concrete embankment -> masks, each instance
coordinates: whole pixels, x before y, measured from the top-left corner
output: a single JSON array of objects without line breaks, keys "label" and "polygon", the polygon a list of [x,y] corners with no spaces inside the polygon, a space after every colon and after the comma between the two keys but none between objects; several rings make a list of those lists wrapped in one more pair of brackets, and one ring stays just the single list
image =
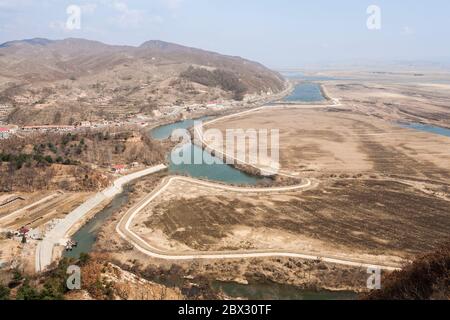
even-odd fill
[{"label": "concrete embankment", "polygon": [[103,203],[110,200],[122,192],[123,186],[135,180],[148,175],[159,172],[168,168],[164,165],[158,165],[120,178],[115,181],[112,186],[100,192],[85,202],[69,214],[50,231],[46,235],[42,241],[38,243],[36,250],[35,263],[35,268],[37,272],[44,271],[53,261],[53,253],[55,246],[65,245],[66,237],[68,232],[94,209]]}]

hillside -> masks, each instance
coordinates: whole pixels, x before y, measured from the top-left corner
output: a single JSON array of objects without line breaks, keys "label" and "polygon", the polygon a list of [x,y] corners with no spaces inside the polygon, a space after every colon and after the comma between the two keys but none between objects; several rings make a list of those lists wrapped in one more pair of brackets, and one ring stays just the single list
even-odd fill
[{"label": "hillside", "polygon": [[52,133],[28,135],[24,137],[13,137],[3,140],[0,145],[0,192],[33,192],[38,190],[94,191],[105,187],[111,182],[107,173],[114,164],[125,164],[130,166],[136,162],[148,166],[164,162],[166,152],[160,144],[153,141],[146,136],[131,128],[122,128],[119,132],[113,129],[75,133],[58,134]]},{"label": "hillside", "polygon": [[374,291],[363,297],[363,299],[372,300],[450,300],[450,243],[448,243],[435,251],[419,257],[413,262],[403,268],[403,270],[395,272],[389,275],[384,279],[381,290]]},{"label": "hillside", "polygon": [[[280,75],[266,68],[260,64],[237,57],[229,56],[161,41],[148,41],[138,47],[109,45],[94,41],[79,39],[52,40],[44,39],[31,39],[4,43],[0,45],[0,105],[10,106],[11,112],[4,117],[7,122],[19,124],[70,124],[75,121],[120,118],[127,115],[141,113],[148,114],[164,105],[200,103],[205,104],[211,101],[220,99],[231,100],[241,100],[248,94],[263,94],[280,92],[284,86],[284,80]],[[215,74],[215,81],[210,82],[198,81],[196,77],[185,76],[193,70]]]}]

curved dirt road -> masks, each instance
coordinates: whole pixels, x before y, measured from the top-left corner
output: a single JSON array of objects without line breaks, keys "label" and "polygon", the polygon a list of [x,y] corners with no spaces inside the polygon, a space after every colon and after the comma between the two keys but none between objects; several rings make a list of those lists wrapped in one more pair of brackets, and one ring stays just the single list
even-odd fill
[{"label": "curved dirt road", "polygon": [[36,272],[44,271],[52,262],[54,258],[53,253],[54,246],[64,245],[66,236],[73,226],[80,222],[90,212],[98,206],[106,201],[110,201],[114,196],[122,192],[123,186],[132,181],[145,176],[159,172],[168,168],[164,165],[159,165],[154,167],[153,167],[124,176],[114,181],[112,186],[100,192],[85,202],[69,214],[62,220],[51,230],[46,234],[43,240],[38,243],[35,255],[35,266]]},{"label": "curved dirt road", "polygon": [[[394,264],[384,265],[378,265],[365,261],[360,261],[328,256],[319,256],[298,252],[285,252],[274,250],[257,250],[233,252],[195,252],[191,253],[171,252],[165,252],[158,248],[150,244],[140,237],[129,228],[136,215],[163,192],[175,181],[185,181],[203,186],[225,190],[248,193],[254,192],[259,193],[281,192],[297,190],[305,190],[312,187],[312,182],[307,178],[302,185],[287,187],[256,189],[258,188],[241,188],[223,185],[182,177],[173,177],[163,180],[163,183],[152,192],[127,211],[116,226],[116,230],[122,238],[133,244],[136,249],[148,256],[155,258],[166,260],[225,259],[259,258],[276,257],[284,257],[297,258],[307,260],[319,260],[330,263],[356,267],[366,268],[373,267],[391,271],[400,269],[398,265]],[[214,119],[194,128],[194,133],[208,151],[213,151],[225,157],[229,156],[228,155],[211,147],[204,141],[203,134],[203,126],[209,125],[224,119],[242,115],[273,107],[271,106],[264,106]],[[279,175],[292,178],[298,178],[296,176],[273,169],[273,173]],[[317,106],[322,108],[332,106],[337,107],[342,105],[338,99],[332,99],[333,105],[323,105]],[[260,170],[257,166],[245,162],[230,156],[236,161]],[[302,105],[297,108],[311,108],[311,105]],[[297,106],[289,106],[289,108],[294,108]]]},{"label": "curved dirt road", "polygon": [[[291,178],[298,179],[297,176],[283,171],[278,168],[272,167],[261,168],[254,164],[249,163],[232,155],[228,154],[222,150],[217,150],[206,142],[203,135],[204,127],[223,120],[226,119],[233,118],[262,110],[272,109],[270,108],[279,109],[284,107],[277,105],[268,105],[228,115],[211,120],[194,127],[194,143],[198,143],[211,154],[213,153],[222,159],[229,159],[233,160],[234,164],[242,164],[253,168],[261,172],[264,172],[270,175],[276,175]],[[289,105],[284,108],[308,109],[313,108],[317,108],[338,107],[343,105],[337,98],[332,98],[333,104],[331,105]]]},{"label": "curved dirt road", "polygon": [[228,252],[194,252],[190,253],[174,252],[166,252],[156,247],[151,245],[130,229],[130,227],[136,215],[170,186],[174,181],[185,181],[193,184],[226,190],[249,193],[253,192],[255,193],[278,192],[297,190],[304,190],[312,186],[312,181],[306,180],[302,185],[287,187],[258,189],[256,188],[240,188],[211,183],[182,177],[172,177],[167,179],[151,193],[127,211],[116,226],[116,230],[122,238],[133,244],[136,249],[148,256],[155,258],[166,260],[227,259],[258,258],[277,257],[284,257],[297,258],[307,260],[319,260],[330,263],[363,268],[373,267],[388,270],[396,270],[400,267],[394,264],[390,265],[378,265],[365,261],[360,261],[328,256],[320,256],[297,252],[286,252],[274,250],[259,250]]}]

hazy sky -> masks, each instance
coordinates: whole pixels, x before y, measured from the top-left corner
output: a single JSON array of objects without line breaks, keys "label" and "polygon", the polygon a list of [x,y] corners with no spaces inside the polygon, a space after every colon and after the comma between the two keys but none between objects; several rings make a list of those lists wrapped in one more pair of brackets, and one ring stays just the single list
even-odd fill
[{"label": "hazy sky", "polygon": [[[402,60],[450,60],[450,1],[446,0],[338,0],[163,0],[87,0],[83,1],[69,0],[0,0],[0,42],[18,39],[41,37],[56,39],[71,37],[79,37],[97,40],[112,44],[123,44],[138,45],[147,40],[159,39],[253,59],[272,67],[301,66],[305,63],[363,59]],[[67,30],[66,23],[68,16],[66,10],[69,5],[78,5],[81,9],[81,30]],[[366,11],[369,5],[377,5],[381,10],[381,30],[368,30],[366,22],[369,16]]]}]

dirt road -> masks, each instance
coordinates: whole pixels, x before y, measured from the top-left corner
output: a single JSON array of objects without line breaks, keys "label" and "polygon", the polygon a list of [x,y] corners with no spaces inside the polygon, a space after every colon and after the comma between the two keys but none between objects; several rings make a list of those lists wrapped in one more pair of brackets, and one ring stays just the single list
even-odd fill
[{"label": "dirt road", "polygon": [[[231,159],[235,164],[239,164],[251,167],[267,175],[276,175],[291,178],[297,178],[297,175],[281,170],[277,167],[272,165],[267,167],[262,168],[254,164],[245,161],[227,153],[212,146],[204,139],[204,129],[205,127],[223,120],[238,117],[263,110],[274,109],[281,109],[285,107],[282,105],[275,105],[273,106],[264,106],[225,116],[214,119],[194,127],[194,142],[201,145],[210,153],[222,159]],[[321,109],[331,107],[339,107],[343,106],[339,100],[335,98],[331,98],[333,103],[330,105],[290,105],[284,106],[290,109],[304,109],[319,108]]]},{"label": "dirt road", "polygon": [[259,193],[278,192],[307,189],[313,184],[310,180],[306,180],[301,185],[288,187],[272,188],[261,189],[255,188],[240,188],[211,183],[182,177],[172,177],[164,180],[162,184],[151,193],[126,212],[115,228],[122,238],[128,241],[134,245],[136,249],[148,256],[155,258],[166,260],[184,260],[207,259],[238,259],[255,258],[278,257],[284,257],[297,258],[307,260],[319,260],[330,263],[364,268],[375,267],[386,270],[397,270],[400,266],[394,264],[390,265],[374,265],[367,261],[360,261],[328,256],[317,256],[299,252],[284,252],[273,250],[259,250],[228,252],[196,252],[187,254],[182,252],[165,252],[158,248],[150,244],[130,229],[132,223],[137,214],[169,187],[173,183],[177,181],[186,181],[193,184],[226,190],[235,191],[246,193]]},{"label": "dirt road", "polygon": [[39,205],[47,202],[62,194],[62,192],[56,192],[31,204],[17,210],[7,215],[0,218],[0,224],[4,223],[5,221],[10,220],[14,218],[18,215],[29,209]]},{"label": "dirt road", "polygon": [[123,186],[132,181],[137,179],[166,169],[166,165],[160,165],[153,167],[124,176],[116,180],[112,186],[98,193],[69,214],[49,232],[45,236],[44,241],[39,242],[36,249],[35,260],[35,268],[37,272],[43,271],[53,262],[53,250],[55,246],[64,245],[66,236],[73,226],[83,220],[87,214],[104,202],[109,201],[123,190]]}]

